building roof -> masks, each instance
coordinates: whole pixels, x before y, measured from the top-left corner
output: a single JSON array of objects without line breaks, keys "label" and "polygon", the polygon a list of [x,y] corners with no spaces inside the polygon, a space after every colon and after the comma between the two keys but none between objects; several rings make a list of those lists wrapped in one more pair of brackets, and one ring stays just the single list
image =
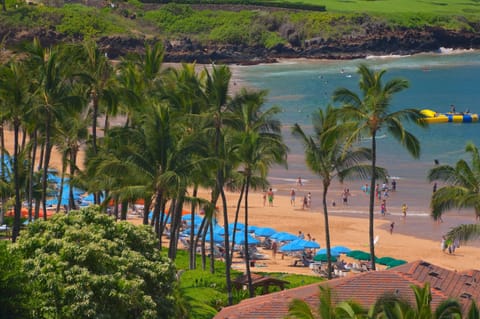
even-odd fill
[{"label": "building roof", "polygon": [[218,319],[251,319],[284,318],[288,313],[288,305],[294,299],[300,299],[304,300],[316,309],[319,303],[319,285],[326,285],[331,287],[337,301],[346,300],[356,301],[366,308],[371,306],[381,296],[387,294],[395,294],[415,305],[415,298],[411,285],[423,286],[426,282],[430,282],[432,297],[432,304],[434,308],[449,297],[457,299],[462,305],[463,311],[469,308],[472,300],[480,304],[480,270],[471,270],[463,272],[456,272],[436,266],[424,261],[419,260],[384,271],[367,272],[300,287],[245,300],[236,305],[224,308],[213,318]]}]

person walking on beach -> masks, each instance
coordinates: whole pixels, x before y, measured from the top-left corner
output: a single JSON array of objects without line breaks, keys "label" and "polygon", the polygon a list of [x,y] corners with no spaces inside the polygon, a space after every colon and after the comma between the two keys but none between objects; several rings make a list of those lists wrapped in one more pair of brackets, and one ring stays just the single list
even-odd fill
[{"label": "person walking on beach", "polygon": [[290,192],[290,201],[292,206],[295,206],[296,193],[294,189],[292,188]]},{"label": "person walking on beach", "polygon": [[408,207],[405,202],[402,206],[402,213],[404,218],[406,218]]},{"label": "person walking on beach", "polygon": [[387,211],[386,205],[386,201],[385,198],[382,202],[381,207],[381,215],[384,216],[385,216]]},{"label": "person walking on beach", "polygon": [[394,227],[395,223],[393,220],[390,225],[390,234],[393,234]]},{"label": "person walking on beach", "polygon": [[308,208],[308,202],[306,194],[303,199],[302,208],[303,211],[307,206]]},{"label": "person walking on beach", "polygon": [[392,192],[395,192],[396,190],[396,180],[393,180],[391,184],[392,188]]},{"label": "person walking on beach", "polygon": [[277,248],[278,250],[278,245],[276,241],[273,241],[272,244],[272,256],[274,260],[276,258]]},{"label": "person walking on beach", "polygon": [[307,197],[307,207],[310,208],[311,208],[311,192],[308,192]]},{"label": "person walking on beach", "polygon": [[262,196],[263,202],[263,207],[264,207],[266,206],[267,192],[264,191]]},{"label": "person walking on beach", "polygon": [[346,206],[348,206],[348,198],[350,195],[349,189],[347,188],[345,188],[343,193],[342,196],[343,205]]},{"label": "person walking on beach", "polygon": [[274,194],[272,188],[270,188],[267,194],[268,198],[269,206],[272,207],[273,207],[273,202]]},{"label": "person walking on beach", "polygon": [[297,180],[297,186],[301,186],[299,187],[303,186],[302,178],[299,176]]}]

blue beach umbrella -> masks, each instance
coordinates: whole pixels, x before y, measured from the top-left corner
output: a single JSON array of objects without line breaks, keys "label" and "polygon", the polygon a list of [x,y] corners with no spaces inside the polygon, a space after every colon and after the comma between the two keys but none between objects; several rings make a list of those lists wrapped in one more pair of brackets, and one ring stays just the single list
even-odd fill
[{"label": "blue beach umbrella", "polygon": [[218,224],[216,224],[213,229],[213,232],[218,235],[223,235],[224,233],[224,228]]},{"label": "blue beach umbrella", "polygon": [[[223,242],[224,240],[224,238],[218,234],[214,233],[213,236],[213,241],[216,243]],[[210,234],[209,231],[205,237],[205,239],[208,243],[209,242],[211,237],[210,238]]]},{"label": "blue beach umbrella", "polygon": [[[241,223],[237,223],[236,225],[236,229],[238,230],[242,230],[245,229],[245,225]],[[233,230],[233,229],[235,225],[234,223],[231,223],[229,225],[228,224],[229,230]]]},{"label": "blue beach umbrella", "polygon": [[308,241],[308,240],[304,243],[304,247],[307,248],[314,249],[318,249],[320,248],[320,244],[316,243],[318,242],[312,241]]},{"label": "blue beach umbrella", "polygon": [[[235,243],[239,245],[244,245],[245,243],[245,233],[243,232],[236,232],[234,236],[230,235],[230,240],[231,242],[234,238],[235,239]],[[260,243],[260,241],[249,234],[248,235],[248,244],[250,245],[254,245]]]},{"label": "blue beach umbrella", "polygon": [[[327,250],[326,248],[322,248],[317,251],[317,255],[325,254],[325,255],[327,254]],[[341,254],[337,253],[339,252],[333,251],[331,248],[331,256],[337,257]]]},{"label": "blue beach umbrella", "polygon": [[282,232],[283,233],[278,233],[271,236],[271,238],[273,238],[279,241],[292,241],[298,239],[298,236],[295,235],[290,233]]},{"label": "blue beach umbrella", "polygon": [[256,230],[260,227],[253,225],[249,225],[248,228],[248,232],[251,233],[255,232],[255,230]]},{"label": "blue beach umbrella", "polygon": [[296,241],[293,241],[284,245],[280,248],[280,251],[285,252],[297,251],[301,251],[304,250],[304,246],[300,243]]},{"label": "blue beach umbrella", "polygon": [[339,253],[340,254],[346,254],[350,252],[352,250],[347,247],[343,246],[334,246],[331,250]]},{"label": "blue beach umbrella", "polygon": [[276,230],[272,228],[268,227],[264,227],[262,228],[257,228],[254,233],[255,233],[256,236],[264,237],[268,237],[276,233]]}]

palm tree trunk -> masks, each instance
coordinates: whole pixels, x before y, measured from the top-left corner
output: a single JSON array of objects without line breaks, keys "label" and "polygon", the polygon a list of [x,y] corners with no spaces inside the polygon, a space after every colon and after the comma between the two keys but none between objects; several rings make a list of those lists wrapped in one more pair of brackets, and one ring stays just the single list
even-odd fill
[{"label": "palm tree trunk", "polygon": [[329,184],[329,183],[324,180],[323,187],[323,194],[322,198],[324,214],[324,221],[326,246],[327,256],[327,263],[328,271],[327,269],[328,279],[332,279],[332,268],[331,247],[330,237],[329,226],[329,218],[328,214],[327,195]]},{"label": "palm tree trunk", "polygon": [[128,205],[128,201],[124,200],[121,203],[121,215],[120,219],[123,221],[127,220]]},{"label": "palm tree trunk", "polygon": [[[1,176],[2,180],[5,180],[6,173],[5,156],[5,147],[4,128],[4,124],[2,121],[1,125],[0,130],[1,137],[0,135],[0,148],[1,146],[0,153],[0,158],[1,164],[0,162],[1,172]],[[4,225],[4,217],[6,205],[6,197],[2,195],[1,202],[2,205],[2,209],[0,213],[0,225]]]},{"label": "palm tree trunk", "polygon": [[232,289],[231,280],[231,276],[230,272],[231,264],[230,251],[228,233],[228,219],[227,204],[227,200],[222,186],[220,189],[220,194],[222,199],[223,209],[223,213],[225,232],[225,242],[224,240],[225,246],[225,268],[226,282],[226,286],[228,298],[228,305],[232,305],[233,303]]},{"label": "palm tree trunk", "polygon": [[[243,184],[241,190],[241,191],[237,204],[235,216],[233,233],[235,234],[237,226],[240,208],[241,206],[241,202],[243,199],[244,192],[245,188],[245,184]],[[235,241],[235,236],[233,236],[231,245],[232,249],[230,258],[233,260],[234,249]]]},{"label": "palm tree trunk", "polygon": [[63,197],[63,193],[65,181],[65,176],[67,165],[66,160],[66,156],[68,156],[64,153],[62,157],[62,165],[61,180],[59,190],[58,189],[57,202],[56,213],[58,213],[60,211],[61,203]]},{"label": "palm tree trunk", "polygon": [[92,123],[92,149],[94,154],[97,154],[97,128],[98,108],[98,97],[95,91],[91,94],[93,95],[92,102],[93,106]]},{"label": "palm tree trunk", "polygon": [[253,298],[255,294],[252,282],[250,266],[250,257],[249,255],[248,236],[248,195],[250,179],[250,175],[247,175],[246,179],[245,196],[245,229],[244,233],[245,243],[244,242],[245,248],[245,253],[246,271],[248,282],[248,286],[249,294],[250,298]]},{"label": "palm tree trunk", "polygon": [[371,149],[372,155],[372,172],[370,190],[370,194],[369,217],[369,240],[371,259],[371,269],[376,270],[375,261],[375,257],[374,234],[374,217],[375,195],[376,173],[375,167],[376,169],[376,134],[377,133],[373,132],[372,137],[372,151]]},{"label": "palm tree trunk", "polygon": [[211,219],[209,223],[210,242],[210,272],[211,274],[215,273],[215,249],[213,237],[214,233],[213,232],[213,223]]},{"label": "palm tree trunk", "polygon": [[28,211],[29,221],[33,220],[32,219],[33,213],[33,194],[34,174],[34,170],[36,158],[37,144],[37,130],[35,129],[31,137],[32,143],[31,157],[30,161],[29,174],[29,179],[28,200]]},{"label": "palm tree trunk", "polygon": [[[195,236],[194,229],[195,231],[195,225],[194,221],[195,215],[195,210],[196,206],[193,202],[191,205],[191,222],[190,233],[189,260],[189,269],[194,269],[194,259],[196,258],[194,245],[193,244]],[[198,189],[198,185],[195,185],[193,191],[192,197],[195,198],[197,197]]]},{"label": "palm tree trunk", "polygon": [[19,133],[20,123],[14,123],[14,139],[13,162],[14,183],[15,191],[15,200],[14,221],[12,235],[12,242],[15,242],[17,237],[19,236],[20,229],[21,213],[20,183],[18,161],[19,151],[18,153],[19,143]]},{"label": "palm tree trunk", "polygon": [[[71,148],[70,153],[70,180],[74,177],[76,169],[76,163],[78,151],[75,146]],[[74,196],[74,191],[73,187],[70,182],[69,189],[69,199],[68,210],[72,210],[71,209],[75,210],[76,206]]]},{"label": "palm tree trunk", "polygon": [[50,115],[48,115],[48,117],[46,127],[46,133],[44,161],[43,173],[42,188],[42,202],[43,208],[44,220],[47,220],[47,213],[46,200],[47,194],[48,178],[48,174],[49,164],[52,147],[51,148],[50,135]]}]

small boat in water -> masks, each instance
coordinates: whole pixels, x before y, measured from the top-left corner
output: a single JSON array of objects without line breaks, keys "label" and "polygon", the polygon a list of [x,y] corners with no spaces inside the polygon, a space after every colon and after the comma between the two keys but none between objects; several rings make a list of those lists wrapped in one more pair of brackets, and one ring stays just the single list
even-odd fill
[{"label": "small boat in water", "polygon": [[452,113],[454,112],[441,113],[428,109],[424,109],[420,111],[426,118],[422,119],[428,123],[469,123],[478,122],[479,118],[478,114],[473,114],[468,112],[462,113]]}]

